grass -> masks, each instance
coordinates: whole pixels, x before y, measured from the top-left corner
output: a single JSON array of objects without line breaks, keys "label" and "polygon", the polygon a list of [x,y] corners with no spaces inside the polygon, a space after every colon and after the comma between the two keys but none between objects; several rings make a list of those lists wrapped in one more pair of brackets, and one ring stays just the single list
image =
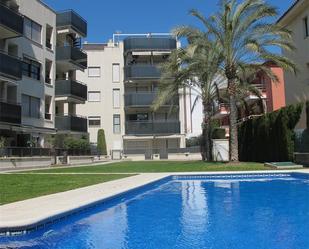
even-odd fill
[{"label": "grass", "polygon": [[22,174],[0,174],[0,205],[27,199],[59,192],[61,192],[91,185],[122,178],[130,176],[125,174],[93,175],[56,175]]},{"label": "grass", "polygon": [[138,162],[125,162],[115,163],[103,165],[89,166],[66,168],[59,168],[43,170],[35,171],[31,172],[56,173],[142,173],[165,172],[190,172],[213,171],[240,171],[263,170],[268,170],[271,168],[260,163],[241,163],[237,164],[215,163],[208,163],[200,161],[157,161],[159,162],[151,161],[142,161]]},{"label": "grass", "polygon": [[[65,168],[59,168],[31,171],[27,171],[22,173],[0,174],[0,205],[8,203],[50,194],[69,190],[82,187],[130,176],[130,173],[143,173],[166,172],[175,172],[230,171],[242,171],[269,170],[271,168],[259,163],[240,163],[236,164],[216,163],[208,163],[200,161],[143,161],[139,162],[126,162],[114,163],[102,165]],[[73,173],[62,175],[53,173]],[[87,175],[82,173],[93,173]],[[116,174],[118,173],[128,173],[126,174]],[[40,174],[42,173],[50,173],[48,174]]]}]

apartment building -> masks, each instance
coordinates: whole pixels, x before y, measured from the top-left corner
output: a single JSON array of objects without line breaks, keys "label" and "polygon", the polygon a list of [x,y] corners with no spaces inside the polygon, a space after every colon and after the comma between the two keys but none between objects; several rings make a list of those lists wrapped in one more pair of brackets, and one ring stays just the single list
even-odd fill
[{"label": "apartment building", "polygon": [[87,86],[74,82],[75,76],[74,70],[86,68],[87,55],[80,50],[81,41],[79,39],[87,34],[87,23],[73,11],[68,11],[57,13],[40,0],[0,0],[0,136],[5,138],[6,146],[31,147],[44,147],[47,136],[63,130],[87,133],[87,120],[73,117],[71,119],[63,113],[75,115],[75,104],[84,102],[86,98]]},{"label": "apartment building", "polygon": [[[268,62],[263,65],[268,67],[273,73],[277,77],[278,81],[274,81],[263,72],[258,72],[255,78],[251,83],[260,93],[260,97],[253,94],[249,93],[245,95],[245,104],[246,108],[243,106],[239,106],[238,111],[238,122],[241,122],[249,118],[263,114],[267,112],[275,111],[285,106],[285,90],[284,73],[282,69],[273,63]],[[213,118],[219,120],[220,126],[226,130],[226,136],[229,137],[229,105],[223,102],[219,101],[215,103],[216,113]]]},{"label": "apartment building", "polygon": [[78,115],[76,111],[76,106],[80,104],[84,104],[87,99],[87,86],[81,82],[76,80],[76,71],[84,71],[87,67],[87,54],[83,52],[81,46],[82,42],[82,38],[86,37],[87,33],[87,22],[75,12],[69,9],[68,11],[58,12],[56,22],[57,35],[56,44],[56,70],[55,93],[55,111],[56,115],[55,120],[55,127],[58,133],[72,134],[73,135],[79,137],[87,135],[87,118]]},{"label": "apartment building", "polygon": [[117,40],[111,41],[106,44],[84,44],[84,49],[88,56],[88,69],[84,73],[78,72],[77,78],[87,83],[88,89],[88,100],[86,104],[77,108],[78,112],[88,117],[90,140],[95,146],[97,142],[97,131],[101,128],[105,130],[107,146],[108,151],[117,150],[123,150],[124,154],[143,154],[149,151],[149,157],[155,152],[163,156],[167,150],[185,147],[184,103],[181,91],[178,97],[170,100],[156,112],[150,108],[158,92],[158,84],[161,74],[159,65],[167,59],[172,50],[177,47],[177,41],[172,36],[153,35],[127,35],[119,36]]},{"label": "apartment building", "polygon": [[[46,135],[54,133],[54,88],[53,88],[55,76],[56,15],[54,11],[40,1],[34,0],[1,0],[0,5],[0,51],[0,90],[1,98],[0,107],[1,136],[6,138],[6,142],[8,146],[43,146]],[[45,76],[49,74],[49,79]]]},{"label": "apartment building", "polygon": [[[281,25],[292,31],[292,37],[295,43],[296,51],[291,52],[283,51],[283,54],[292,60],[296,63],[298,67],[298,71],[296,75],[292,73],[288,72],[284,72],[285,84],[285,90],[286,100],[287,104],[293,104],[298,102],[303,101],[309,100],[309,0],[297,0],[280,18],[277,23]],[[304,111],[301,119],[296,128],[304,129],[306,126],[306,120],[305,111]]]}]

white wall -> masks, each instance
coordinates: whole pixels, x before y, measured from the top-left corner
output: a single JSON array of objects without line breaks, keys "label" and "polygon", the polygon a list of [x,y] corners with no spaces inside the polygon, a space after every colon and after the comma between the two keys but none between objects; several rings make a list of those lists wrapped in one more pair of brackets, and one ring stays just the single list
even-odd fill
[{"label": "white wall", "polygon": [[[103,49],[90,50],[86,50],[88,57],[88,67],[94,67],[99,66],[101,69],[101,73],[100,77],[88,77],[88,72],[87,68],[84,72],[78,71],[76,73],[76,79],[88,85],[88,91],[101,91],[101,98],[100,102],[92,102],[88,101],[83,105],[77,105],[77,113],[87,117],[92,116],[101,116],[101,125],[94,127],[88,127],[88,131],[90,136],[90,143],[97,143],[97,133],[99,129],[104,129],[107,143],[107,150],[116,149],[122,149],[122,137],[125,128],[124,123],[124,100],[123,96],[124,92],[123,83],[123,46],[121,42],[118,48],[112,44],[106,45]],[[113,114],[120,114],[121,122],[121,134],[113,134]],[[113,63],[120,63],[120,82],[114,83],[112,77],[112,67]],[[113,108],[113,89],[120,89],[120,108]]]}]

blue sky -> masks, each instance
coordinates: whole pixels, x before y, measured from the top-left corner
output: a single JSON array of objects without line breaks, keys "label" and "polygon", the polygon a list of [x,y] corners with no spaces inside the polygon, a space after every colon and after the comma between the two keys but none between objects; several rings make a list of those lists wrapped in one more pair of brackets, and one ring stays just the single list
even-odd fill
[{"label": "blue sky", "polygon": [[[88,21],[88,36],[85,40],[89,42],[105,42],[117,31],[124,33],[138,33],[161,32],[168,32],[175,26],[183,24],[197,25],[196,19],[188,15],[188,11],[193,8],[197,9],[206,15],[209,15],[217,10],[217,4],[218,0],[118,0],[116,1],[110,0],[42,0],[56,10],[73,9]],[[284,13],[295,0],[266,0],[270,3],[278,8],[280,14]]]}]

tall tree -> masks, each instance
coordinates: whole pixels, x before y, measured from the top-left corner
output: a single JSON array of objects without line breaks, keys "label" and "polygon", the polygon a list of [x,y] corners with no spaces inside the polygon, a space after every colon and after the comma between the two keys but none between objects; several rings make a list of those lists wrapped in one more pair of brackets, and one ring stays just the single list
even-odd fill
[{"label": "tall tree", "polygon": [[179,48],[172,53],[166,63],[162,64],[162,75],[159,86],[159,93],[153,107],[157,109],[173,96],[178,95],[180,89],[190,89],[198,99],[202,100],[204,117],[203,120],[203,134],[202,155],[204,160],[211,160],[211,118],[214,112],[213,103],[218,96],[219,90],[218,84],[213,80],[218,74],[219,65],[221,64],[222,59],[217,49],[216,43],[207,40],[207,34],[191,27],[184,26],[174,30],[175,35],[185,37],[189,44],[184,48]]},{"label": "tall tree", "polygon": [[290,31],[280,26],[273,22],[273,18],[278,14],[276,8],[266,4],[264,0],[245,0],[238,4],[236,0],[222,0],[219,12],[206,19],[201,13],[196,10],[189,11],[191,14],[199,19],[206,28],[210,38],[214,41],[216,41],[223,58],[221,65],[228,82],[228,89],[230,112],[229,118],[230,124],[230,161],[239,161],[238,153],[237,102],[236,94],[239,84],[238,76],[243,71],[253,70],[265,72],[271,78],[277,80],[276,76],[272,72],[263,62],[270,61],[285,69],[296,73],[296,67],[294,63],[279,53],[275,52],[274,47],[283,49],[290,51],[294,49]]}]

